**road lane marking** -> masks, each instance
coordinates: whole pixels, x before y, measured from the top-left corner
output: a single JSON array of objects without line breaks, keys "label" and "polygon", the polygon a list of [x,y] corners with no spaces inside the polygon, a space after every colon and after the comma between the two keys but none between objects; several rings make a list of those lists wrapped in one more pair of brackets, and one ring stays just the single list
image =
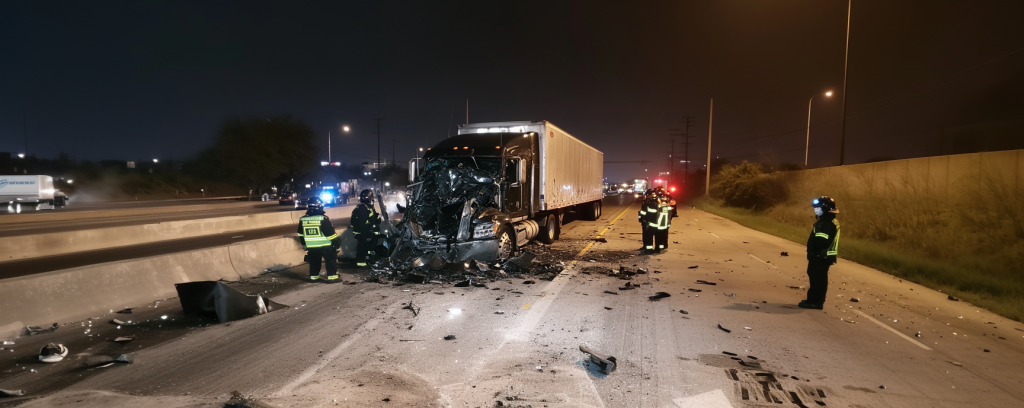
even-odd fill
[{"label": "road lane marking", "polygon": [[522,309],[526,310],[530,308],[530,303],[526,303],[522,308]]},{"label": "road lane marking", "polygon": [[241,238],[245,236],[243,235],[238,235],[240,236],[234,236],[230,238],[232,239]]},{"label": "road lane marking", "polygon": [[385,313],[383,316],[371,319],[355,329],[351,335],[343,342],[329,352],[316,364],[306,370],[294,380],[283,387],[275,393],[275,396],[283,396],[291,394],[295,388],[301,385],[310,378],[333,361],[336,358],[347,348],[362,338],[363,334],[374,330],[383,318],[389,314]]},{"label": "road lane marking", "polygon": [[713,233],[710,232],[708,233],[720,239],[722,239],[721,237]]},{"label": "road lane marking", "polygon": [[748,253],[748,255],[757,260],[767,265],[777,269],[779,267],[775,265],[765,261],[753,255]]},{"label": "road lane marking", "polygon": [[[602,232],[598,234],[595,238],[599,238],[606,232],[607,232],[614,223],[632,207],[632,203],[624,209],[618,216],[614,218]],[[596,241],[592,241],[580,251],[577,255],[577,257],[580,257],[592,248]],[[570,267],[577,265],[578,260],[572,260]]]},{"label": "road lane marking", "polygon": [[863,312],[859,310],[853,310],[871,321],[888,330],[910,342],[924,349],[929,351],[934,350],[929,347],[913,339],[901,332],[877,320]]},{"label": "road lane marking", "polygon": [[733,407],[721,389],[716,389],[716,390],[693,396],[680,398],[673,400],[677,407],[682,408],[733,408]]}]

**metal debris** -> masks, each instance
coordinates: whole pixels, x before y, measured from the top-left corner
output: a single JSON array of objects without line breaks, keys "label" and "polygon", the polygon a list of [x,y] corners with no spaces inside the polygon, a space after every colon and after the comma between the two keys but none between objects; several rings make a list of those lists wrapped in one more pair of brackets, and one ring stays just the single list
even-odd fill
[{"label": "metal debris", "polygon": [[590,355],[590,362],[594,364],[598,367],[599,371],[605,374],[609,374],[617,368],[617,361],[615,357],[602,354],[595,351],[584,345],[580,345],[578,349],[582,352]]},{"label": "metal debris", "polygon": [[457,336],[449,334],[451,335],[447,335],[442,339],[447,340],[455,340]]},{"label": "metal debris", "polygon": [[23,390],[14,390],[0,389],[0,397],[5,397],[3,398],[21,396],[25,395],[25,391]]},{"label": "metal debris", "polygon": [[854,302],[858,302],[860,301],[859,298],[853,297],[849,299],[851,300],[849,301]]},{"label": "metal debris", "polygon": [[694,266],[689,266],[688,269],[697,269],[698,267],[698,265],[692,265]]},{"label": "metal debris", "polygon": [[402,308],[404,310],[409,310],[413,312],[414,313],[414,317],[417,317],[420,310],[420,308],[416,306],[411,301]]},{"label": "metal debris", "polygon": [[680,309],[679,312],[682,314],[688,314],[688,312],[684,310]]},{"label": "metal debris", "polygon": [[130,364],[134,362],[133,354],[104,354],[102,355],[95,355],[87,357],[85,363],[88,366],[93,367],[107,365],[114,363]]},{"label": "metal debris", "polygon": [[725,328],[721,325],[719,324],[718,323],[717,328],[727,333],[731,333],[731,330]]},{"label": "metal debris", "polygon": [[33,335],[51,332],[56,330],[60,327],[58,323],[54,323],[51,327],[44,328],[37,326],[27,326],[25,329],[28,335]]},{"label": "metal debris", "polygon": [[696,280],[696,283],[700,284],[709,285],[713,285],[711,286],[717,285],[717,283],[704,280]]},{"label": "metal debris", "polygon": [[535,281],[531,280],[527,280],[523,282],[523,284],[527,284],[527,285],[531,284],[535,284]]},{"label": "metal debris", "polygon": [[605,290],[603,293],[615,295],[617,295],[620,293],[613,291],[609,290]]},{"label": "metal debris", "polygon": [[638,285],[634,285],[630,282],[627,282],[625,285],[618,288],[620,290],[631,290],[636,288],[637,286]]},{"label": "metal debris", "polygon": [[200,281],[176,284],[175,285],[184,314],[211,314],[216,316],[221,323],[255,316],[279,309],[287,307],[264,298],[260,295],[252,296],[244,294],[221,282],[215,281]]},{"label": "metal debris", "polygon": [[789,256],[788,252],[784,251],[780,253],[780,256],[785,256],[783,257]]},{"label": "metal debris", "polygon": [[671,295],[665,292],[657,292],[656,294],[648,297],[649,301],[658,301],[664,298],[670,297]]},{"label": "metal debris", "polygon": [[611,307],[605,306],[604,308],[607,310],[613,310],[613,308]]},{"label": "metal debris", "polygon": [[122,314],[132,314],[132,308],[125,308],[115,313]]},{"label": "metal debris", "polygon": [[693,288],[688,288],[688,291],[693,292],[702,292],[702,290]]},{"label": "metal debris", "polygon": [[122,336],[114,339],[111,341],[121,344],[125,344],[134,340],[136,336]]}]

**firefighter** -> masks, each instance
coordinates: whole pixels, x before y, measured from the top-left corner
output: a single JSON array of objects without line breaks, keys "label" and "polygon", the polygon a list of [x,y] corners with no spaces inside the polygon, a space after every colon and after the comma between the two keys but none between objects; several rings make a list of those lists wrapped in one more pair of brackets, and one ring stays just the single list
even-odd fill
[{"label": "firefighter", "polygon": [[649,189],[644,192],[644,200],[641,205],[641,209],[638,212],[638,220],[641,224],[643,244],[643,253],[648,254],[653,253],[655,249],[655,235],[657,231],[656,227],[660,208],[660,204],[656,195],[655,190]]},{"label": "firefighter", "polygon": [[659,252],[668,248],[668,237],[674,210],[673,205],[674,202],[663,188],[656,193],[659,202],[658,215],[656,221],[654,237],[655,249]]},{"label": "firefighter", "polygon": [[321,258],[325,261],[327,273],[326,280],[332,282],[339,279],[336,262],[337,258],[337,250],[340,246],[340,239],[329,218],[325,215],[323,201],[317,197],[312,197],[307,203],[307,214],[299,219],[298,233],[303,239],[307,254],[306,259],[309,265],[310,281],[320,280]]},{"label": "firefighter", "polygon": [[813,226],[807,244],[807,250],[809,286],[807,293],[807,298],[798,304],[799,308],[816,309],[821,310],[825,301],[828,283],[828,273],[830,266],[837,262],[838,248],[840,233],[839,222],[835,219],[838,212],[835,202],[832,198],[825,196],[812,200],[812,205],[817,220]]},{"label": "firefighter", "polygon": [[373,251],[380,234],[380,229],[381,217],[379,213],[375,212],[373,203],[374,195],[372,191],[368,189],[363,189],[359,195],[359,204],[357,204],[351,215],[351,222],[357,242],[357,246],[356,265],[360,267],[366,267],[368,262],[368,257],[374,255]]}]

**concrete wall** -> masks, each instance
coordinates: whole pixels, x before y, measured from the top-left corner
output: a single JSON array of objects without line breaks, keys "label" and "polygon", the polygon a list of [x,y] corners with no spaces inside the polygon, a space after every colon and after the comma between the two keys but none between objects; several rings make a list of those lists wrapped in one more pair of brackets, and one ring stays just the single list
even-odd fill
[{"label": "concrete wall", "polygon": [[82,267],[4,280],[0,282],[0,339],[18,336],[26,325],[49,326],[56,322],[66,322],[104,315],[113,310],[139,306],[161,299],[176,297],[175,283],[209,280],[236,280],[257,275],[268,268],[297,265],[302,262],[304,252],[297,238],[268,238],[201,250]]},{"label": "concrete wall", "polygon": [[[286,225],[297,225],[300,217],[305,213],[301,211],[288,211],[247,215],[164,222],[159,223],[41,234],[22,236],[0,237],[0,260],[6,261],[64,254],[201,236],[228,232],[258,229]],[[335,219],[347,218],[351,211],[351,206],[326,208],[327,215]]]}]

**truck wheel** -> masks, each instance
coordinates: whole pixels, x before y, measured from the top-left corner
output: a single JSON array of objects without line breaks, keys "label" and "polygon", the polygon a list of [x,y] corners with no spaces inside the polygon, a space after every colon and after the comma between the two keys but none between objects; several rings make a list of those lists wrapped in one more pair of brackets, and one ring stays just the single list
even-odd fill
[{"label": "truck wheel", "polygon": [[498,240],[498,249],[496,257],[496,261],[500,263],[506,262],[507,260],[511,258],[515,251],[515,236],[509,227],[505,226],[500,232]]},{"label": "truck wheel", "polygon": [[590,221],[595,221],[600,218],[601,212],[601,205],[600,201],[593,202],[581,205],[581,212],[585,220]]},{"label": "truck wheel", "polygon": [[558,223],[557,218],[554,214],[550,214],[546,216],[545,226],[543,229],[538,235],[539,240],[543,243],[547,244],[551,244],[558,239]]}]

